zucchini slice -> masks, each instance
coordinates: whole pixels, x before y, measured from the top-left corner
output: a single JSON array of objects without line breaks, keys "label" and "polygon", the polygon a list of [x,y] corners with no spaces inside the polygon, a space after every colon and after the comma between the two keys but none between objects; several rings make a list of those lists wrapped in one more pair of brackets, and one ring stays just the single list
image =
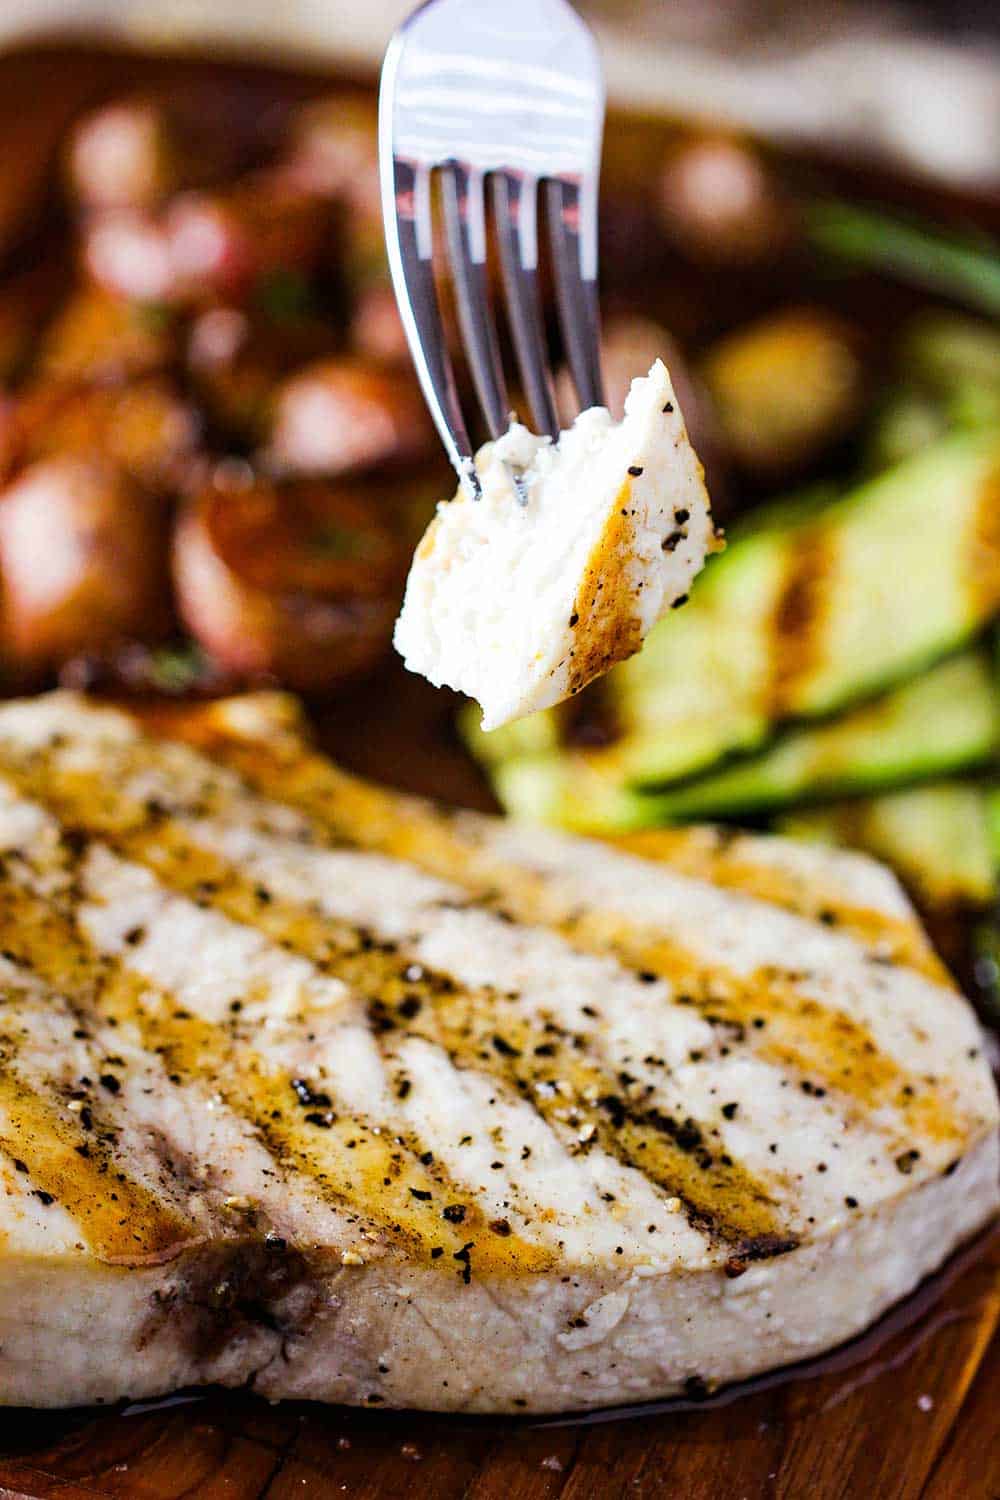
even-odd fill
[{"label": "zucchini slice", "polygon": [[632,789],[589,763],[585,757],[557,753],[513,759],[494,768],[494,783],[507,811],[527,820],[556,822],[589,832],[627,831],[672,822],[758,815],[791,805],[871,792],[982,765],[1000,750],[1000,699],[987,653],[975,651],[946,660],[919,677],[835,719],[793,728],[760,754],[738,760],[704,776],[658,793]]},{"label": "zucchini slice", "polygon": [[[691,602],[652,631],[643,651],[608,675],[596,691],[592,716],[611,728],[611,742],[573,750],[570,758],[620,786],[657,787],[703,772],[728,755],[756,750],[787,720],[828,715],[920,672],[974,636],[1000,608],[1000,430],[951,435],[813,515],[808,508],[783,526],[744,533],[697,580]],[[588,703],[579,701],[486,736],[465,723],[469,747],[488,765],[559,748],[587,723]]]}]

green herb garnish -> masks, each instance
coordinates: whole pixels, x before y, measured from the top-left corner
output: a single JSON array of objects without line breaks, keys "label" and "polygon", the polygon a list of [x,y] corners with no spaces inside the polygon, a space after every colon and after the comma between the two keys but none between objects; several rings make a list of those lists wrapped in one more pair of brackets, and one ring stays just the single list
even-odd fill
[{"label": "green herb garnish", "polygon": [[1000,315],[1000,246],[988,236],[951,234],[917,220],[898,218],[876,209],[861,207],[839,200],[813,202],[805,211],[808,237],[816,247],[844,261],[886,272],[904,281],[994,315]]},{"label": "green herb garnish", "polygon": [[316,305],[313,290],[307,278],[300,272],[287,268],[276,268],[259,278],[254,289],[254,300],[261,311],[275,322],[286,323],[301,321],[316,314]]}]

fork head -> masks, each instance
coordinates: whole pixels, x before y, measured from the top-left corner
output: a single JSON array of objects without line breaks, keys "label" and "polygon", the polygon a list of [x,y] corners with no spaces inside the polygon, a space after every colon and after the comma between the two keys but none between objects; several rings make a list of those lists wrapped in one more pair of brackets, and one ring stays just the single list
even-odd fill
[{"label": "fork head", "polygon": [[429,0],[396,32],[385,57],[380,98],[379,153],[387,248],[394,288],[421,386],[451,461],[474,496],[479,493],[472,450],[442,329],[433,268],[432,175],[440,173],[448,249],[465,351],[487,427],[494,438],[507,426],[509,407],[496,327],[487,294],[487,217],[492,205],[514,347],[537,431],[557,436],[558,428],[538,285],[538,199],[544,183],[560,326],[581,407],[602,403],[597,317],[597,202],[604,105],[603,77],[594,39],[566,0]]}]

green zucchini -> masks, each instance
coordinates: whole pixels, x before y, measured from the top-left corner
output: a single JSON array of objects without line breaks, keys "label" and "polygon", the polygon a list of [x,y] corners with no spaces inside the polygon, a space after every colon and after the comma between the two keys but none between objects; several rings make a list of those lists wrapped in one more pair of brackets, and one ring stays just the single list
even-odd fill
[{"label": "green zucchini", "polygon": [[1000,789],[991,786],[986,793],[987,817],[987,824],[995,866],[1000,874]]},{"label": "green zucchini", "polygon": [[777,825],[786,834],[859,847],[890,863],[926,908],[936,911],[985,908],[997,897],[997,866],[990,832],[986,791],[975,785],[958,782],[941,782],[873,798],[838,804],[789,817]]},{"label": "green zucchini", "polygon": [[881,406],[873,422],[866,447],[869,466],[877,471],[901,460],[949,432],[1000,426],[1000,334],[992,325],[950,313],[928,312],[913,321],[903,335],[897,361],[898,383]]},{"label": "green zucchini", "polygon": [[[597,688],[597,700],[617,737],[605,747],[575,750],[572,756],[624,787],[660,787],[705,771],[729,755],[757,750],[787,720],[827,715],[918,673],[978,633],[1000,607],[1000,430],[949,436],[820,511],[746,533],[704,569],[687,606],[656,626],[641,653],[614,669]],[[470,749],[488,765],[557,749],[585,704],[570,704],[528,718],[487,735],[465,723]]]},{"label": "green zucchini", "polygon": [[875,791],[982,765],[1000,750],[1000,696],[994,682],[992,665],[985,652],[971,652],[946,660],[919,677],[835,719],[793,728],[758,755],[742,758],[704,776],[655,793],[628,787],[588,763],[584,757],[562,753],[516,758],[494,768],[495,786],[508,811],[526,820],[558,822],[588,832],[626,831],[672,822],[757,815],[794,804]]},{"label": "green zucchini", "polygon": [[814,801],[872,791],[888,785],[896,786],[981,765],[1000,749],[1000,693],[996,691],[990,662],[983,653],[969,653],[949,659],[892,691],[834,719],[792,729],[761,754],[737,762],[676,789],[648,795],[665,821],[728,817],[765,812],[800,801]]},{"label": "green zucchini", "polygon": [[951,313],[931,311],[922,314],[909,324],[901,341],[898,364],[902,376],[946,397],[970,384],[987,388],[1000,389],[1000,333],[993,324]]}]

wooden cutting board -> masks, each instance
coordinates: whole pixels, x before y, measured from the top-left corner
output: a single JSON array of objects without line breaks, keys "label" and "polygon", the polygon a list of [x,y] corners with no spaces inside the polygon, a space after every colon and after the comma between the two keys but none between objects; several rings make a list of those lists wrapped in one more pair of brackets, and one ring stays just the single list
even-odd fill
[{"label": "wooden cutting board", "polygon": [[[135,1412],[0,1412],[0,1500],[183,1500],[312,1500],[343,1495],[359,1500],[627,1500],[803,1500],[1000,1500],[1000,1227],[960,1255],[908,1305],[856,1345],[793,1375],[774,1377],[716,1403],[561,1424],[477,1420],[268,1404],[241,1393],[214,1392]],[[324,745],[347,765],[405,788],[488,809],[490,795],[448,731],[449,704],[396,667],[329,709],[320,727]],[[136,84],[133,61],[83,52],[0,63],[0,245],[5,211],[22,213],[40,189],[57,134],[85,101]]]}]

